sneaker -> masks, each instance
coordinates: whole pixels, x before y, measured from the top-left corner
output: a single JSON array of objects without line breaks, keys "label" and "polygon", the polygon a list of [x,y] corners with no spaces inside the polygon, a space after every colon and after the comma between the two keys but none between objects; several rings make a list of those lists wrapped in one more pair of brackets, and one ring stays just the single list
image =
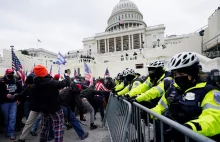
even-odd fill
[{"label": "sneaker", "polygon": [[30,134],[33,136],[37,136],[37,133],[36,132],[32,132],[31,130]]},{"label": "sneaker", "polygon": [[15,132],[17,132],[21,131],[21,128],[15,128]]},{"label": "sneaker", "polygon": [[81,118],[83,117],[80,117],[80,121],[86,121],[85,117]]},{"label": "sneaker", "polygon": [[85,134],[84,132],[84,134],[81,138],[81,140],[83,140],[87,138],[89,134],[87,131]]},{"label": "sneaker", "polygon": [[48,137],[48,141],[52,141],[54,138],[55,137]]},{"label": "sneaker", "polygon": [[98,128],[96,127],[98,126],[93,123],[90,124],[90,129],[92,130]]},{"label": "sneaker", "polygon": [[16,142],[25,142],[25,140],[22,140],[20,139]]},{"label": "sneaker", "polygon": [[7,138],[11,137],[7,134],[5,134],[5,137]]},{"label": "sneaker", "polygon": [[14,135],[13,135],[9,137],[11,141],[12,140],[16,140],[16,136]]}]

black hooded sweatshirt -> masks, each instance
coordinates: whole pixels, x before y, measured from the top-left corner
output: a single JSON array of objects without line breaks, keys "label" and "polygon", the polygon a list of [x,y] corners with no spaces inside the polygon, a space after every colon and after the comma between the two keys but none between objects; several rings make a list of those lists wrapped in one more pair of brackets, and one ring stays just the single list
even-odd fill
[{"label": "black hooded sweatshirt", "polygon": [[59,90],[70,85],[70,78],[68,77],[67,76],[64,80],[60,81],[53,80],[52,77],[48,76],[47,76],[43,78],[38,77],[34,78],[34,83],[33,92],[33,98],[36,102],[40,111],[45,114],[55,113],[61,109],[61,101],[59,95]]},{"label": "black hooded sweatshirt", "polygon": [[17,101],[14,98],[12,99],[7,98],[7,94],[15,95],[16,93],[20,93],[22,89],[22,86],[21,85],[15,78],[11,80],[9,80],[5,77],[3,77],[0,81],[0,104],[3,103],[9,103]]}]

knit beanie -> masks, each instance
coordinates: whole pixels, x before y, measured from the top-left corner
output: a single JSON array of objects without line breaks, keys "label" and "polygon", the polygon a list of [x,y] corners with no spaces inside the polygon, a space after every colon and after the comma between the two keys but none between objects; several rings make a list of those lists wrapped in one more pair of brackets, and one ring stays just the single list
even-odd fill
[{"label": "knit beanie", "polygon": [[33,84],[34,77],[32,76],[27,76],[27,79],[25,81],[26,84]]},{"label": "knit beanie", "polygon": [[41,65],[38,65],[34,67],[34,74],[38,77],[43,77],[47,76],[48,72],[46,68],[45,67]]}]

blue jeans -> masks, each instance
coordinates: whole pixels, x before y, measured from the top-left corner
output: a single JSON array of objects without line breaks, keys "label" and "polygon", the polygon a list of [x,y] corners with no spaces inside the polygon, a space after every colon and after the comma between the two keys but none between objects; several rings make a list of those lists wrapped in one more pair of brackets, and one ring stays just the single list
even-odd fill
[{"label": "blue jeans", "polygon": [[68,111],[69,111],[69,119],[74,129],[80,138],[81,137],[85,134],[83,133],[85,133],[81,126],[79,122],[76,118],[75,114],[69,109],[69,110],[68,109],[66,106],[62,106],[62,108],[64,115],[65,118],[68,118]]},{"label": "blue jeans", "polygon": [[24,115],[26,118],[27,120],[30,112],[30,101],[25,101],[24,104]]},{"label": "blue jeans", "polygon": [[16,102],[12,102],[14,103],[5,103],[1,105],[1,109],[4,116],[4,131],[7,135],[8,133],[8,136],[14,136],[15,134],[15,130],[16,118],[17,106]]},{"label": "blue jeans", "polygon": [[31,132],[36,133],[38,128],[38,126],[41,120],[41,115],[39,115],[36,119],[32,127]]}]

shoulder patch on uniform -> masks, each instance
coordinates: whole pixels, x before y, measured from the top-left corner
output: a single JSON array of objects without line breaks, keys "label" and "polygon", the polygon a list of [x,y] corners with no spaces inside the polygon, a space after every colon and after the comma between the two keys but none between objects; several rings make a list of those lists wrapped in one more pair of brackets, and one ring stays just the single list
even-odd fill
[{"label": "shoulder patch on uniform", "polygon": [[195,94],[191,92],[190,92],[186,94],[185,99],[188,100],[195,100]]},{"label": "shoulder patch on uniform", "polygon": [[140,84],[137,82],[136,81],[134,85],[137,86]]},{"label": "shoulder patch on uniform", "polygon": [[214,99],[217,104],[220,104],[220,92],[214,92]]}]

